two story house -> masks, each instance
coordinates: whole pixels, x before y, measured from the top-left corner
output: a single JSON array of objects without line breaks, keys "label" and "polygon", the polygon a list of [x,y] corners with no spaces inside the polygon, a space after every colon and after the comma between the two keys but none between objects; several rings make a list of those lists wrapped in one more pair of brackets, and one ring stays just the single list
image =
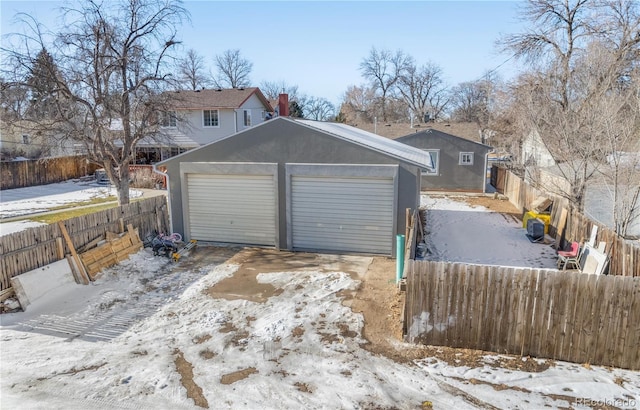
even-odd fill
[{"label": "two story house", "polygon": [[154,163],[171,157],[191,149],[202,146],[253,126],[262,123],[272,116],[275,110],[257,87],[247,88],[223,89],[181,90],[171,92],[169,96],[169,110],[160,114],[160,134],[153,138],[148,138],[138,144],[136,151],[136,163]]},{"label": "two story house", "polygon": [[24,157],[31,159],[37,159],[45,157],[57,157],[75,155],[78,153],[78,147],[74,145],[72,141],[66,139],[52,131],[48,132],[40,129],[34,129],[33,124],[27,121],[8,122],[0,119],[0,154],[3,160],[7,160]]}]

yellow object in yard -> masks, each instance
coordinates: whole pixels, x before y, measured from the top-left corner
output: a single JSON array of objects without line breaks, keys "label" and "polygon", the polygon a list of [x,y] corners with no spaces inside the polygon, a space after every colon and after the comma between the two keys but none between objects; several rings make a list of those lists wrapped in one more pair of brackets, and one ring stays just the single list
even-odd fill
[{"label": "yellow object in yard", "polygon": [[543,222],[544,222],[544,233],[547,234],[550,223],[550,214],[546,213],[537,213],[533,211],[529,211],[524,214],[523,219],[523,228],[527,229],[526,228],[528,219],[536,219],[536,218]]},{"label": "yellow object in yard", "polygon": [[179,250],[179,251],[172,254],[172,258],[174,262],[178,262],[181,256],[196,246],[197,242],[197,240],[191,239],[188,244]]}]

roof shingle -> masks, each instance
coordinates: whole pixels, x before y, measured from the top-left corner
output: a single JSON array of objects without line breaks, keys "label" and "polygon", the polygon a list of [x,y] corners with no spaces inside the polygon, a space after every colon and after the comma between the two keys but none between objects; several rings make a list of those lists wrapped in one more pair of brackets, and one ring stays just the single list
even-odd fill
[{"label": "roof shingle", "polygon": [[234,109],[239,108],[254,94],[259,98],[268,111],[273,111],[269,102],[257,87],[249,87],[245,88],[223,89],[182,90],[172,92],[171,95],[175,109],[193,110],[210,109]]}]

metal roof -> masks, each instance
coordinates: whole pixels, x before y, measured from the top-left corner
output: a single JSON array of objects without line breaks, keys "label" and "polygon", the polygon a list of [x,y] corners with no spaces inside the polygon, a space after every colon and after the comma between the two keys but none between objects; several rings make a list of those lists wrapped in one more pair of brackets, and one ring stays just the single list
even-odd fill
[{"label": "metal roof", "polygon": [[357,144],[408,162],[425,169],[434,169],[431,157],[427,152],[387,138],[340,123],[325,122],[308,120],[295,120],[295,122],[330,134],[341,139]]}]

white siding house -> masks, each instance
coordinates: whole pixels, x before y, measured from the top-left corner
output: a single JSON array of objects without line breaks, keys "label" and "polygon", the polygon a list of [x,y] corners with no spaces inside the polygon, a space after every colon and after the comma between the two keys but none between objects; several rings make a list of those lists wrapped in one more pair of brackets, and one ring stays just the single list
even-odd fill
[{"label": "white siding house", "polygon": [[269,102],[257,87],[248,88],[187,90],[174,91],[169,94],[169,110],[159,116],[161,131],[156,137],[146,139],[137,146],[137,160],[152,163],[168,158],[191,149],[199,147],[259,124],[265,121],[267,114],[274,111]]}]

